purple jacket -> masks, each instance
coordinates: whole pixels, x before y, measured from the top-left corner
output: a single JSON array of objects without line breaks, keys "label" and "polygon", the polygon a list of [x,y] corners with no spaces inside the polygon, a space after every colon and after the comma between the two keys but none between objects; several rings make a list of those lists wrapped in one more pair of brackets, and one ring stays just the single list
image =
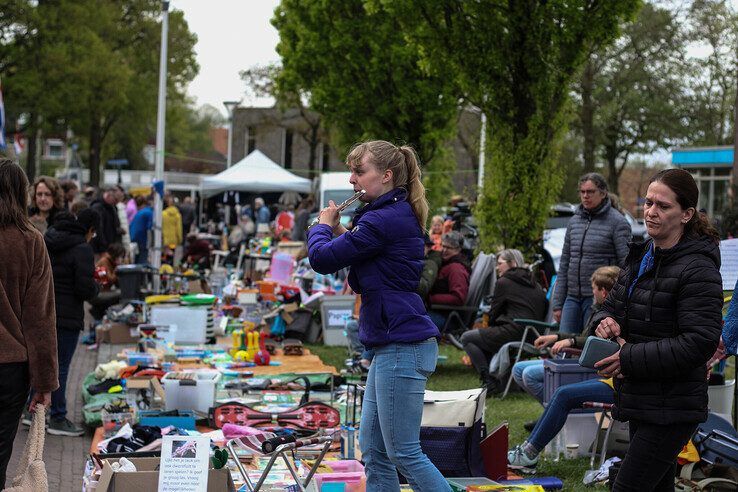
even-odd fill
[{"label": "purple jacket", "polygon": [[440,336],[438,329],[427,315],[423,301],[416,292],[418,287],[424,262],[424,242],[421,229],[406,197],[406,191],[402,188],[397,188],[376,199],[356,213],[352,230],[334,239],[330,226],[319,224],[308,230],[308,248],[311,267],[317,272],[323,274],[333,273],[344,267],[351,267],[348,279],[351,288],[362,297],[359,325],[359,336],[362,343],[369,348],[395,343],[411,343]]}]

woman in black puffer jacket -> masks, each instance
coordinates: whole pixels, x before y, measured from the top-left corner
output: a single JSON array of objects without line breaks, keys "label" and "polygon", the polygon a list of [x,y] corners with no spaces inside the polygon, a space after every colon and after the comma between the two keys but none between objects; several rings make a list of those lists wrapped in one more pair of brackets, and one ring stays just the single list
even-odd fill
[{"label": "woman in black puffer jacket", "polygon": [[650,182],[644,206],[644,215],[648,232],[652,239],[645,243],[632,245],[619,279],[596,319],[598,336],[615,339],[622,347],[619,352],[597,363],[601,375],[615,378],[615,419],[630,422],[630,447],[620,470],[613,491],[673,490],[677,456],[699,424],[707,418],[707,362],[717,347],[721,331],[722,289],[718,234],[706,219],[696,211],[699,191],[691,175],[684,170],[670,169],[657,173]]}]

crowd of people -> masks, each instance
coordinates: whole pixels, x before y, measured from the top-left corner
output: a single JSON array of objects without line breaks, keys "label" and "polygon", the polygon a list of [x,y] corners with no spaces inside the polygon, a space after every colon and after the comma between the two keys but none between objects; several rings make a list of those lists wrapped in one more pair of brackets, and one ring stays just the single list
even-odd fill
[{"label": "crowd of people", "polygon": [[[588,400],[614,404],[614,417],[630,423],[630,445],[613,490],[658,490],[673,482],[676,455],[707,415],[707,373],[721,335],[722,290],[718,232],[697,209],[699,190],[688,172],[669,168],[652,177],[645,197],[644,214],[649,240],[631,243],[631,230],[601,174],[587,173],[578,182],[581,203],[568,224],[557,276],[549,298],[519,249],[504,249],[496,254],[497,281],[489,301],[489,322],[467,329],[460,341],[488,394],[500,393],[504,381],[490,371],[490,361],[510,342],[520,342],[525,328],[513,320],[523,318],[544,321],[550,306],[558,331],[525,341],[554,357],[570,349],[581,349],[590,334],[616,341],[621,350],[597,363],[600,378],[557,388],[538,421],[526,424],[531,436],[511,449],[507,457],[512,468],[535,468],[543,449],[563,427],[569,412]],[[324,275],[348,268],[346,291],[358,294],[355,319],[347,325],[352,347],[368,373],[360,440],[366,466],[368,490],[396,490],[398,469],[418,490],[449,490],[447,483],[419,448],[418,437],[426,381],[435,369],[439,338],[444,334],[449,310],[467,304],[472,270],[464,235],[453,229],[453,217],[430,217],[415,151],[382,140],[355,145],[347,159],[354,188],[367,190],[349,228],[343,227],[334,203],[319,212],[319,225],[306,229],[316,202],[311,196],[272,211],[260,197],[238,211],[235,225],[216,217],[231,246],[268,235],[277,240],[306,240],[311,268]],[[50,405],[49,434],[80,436],[85,431],[67,418],[65,393],[70,364],[85,325],[84,302],[89,302],[95,319],[115,300],[116,267],[125,262],[147,263],[151,255],[152,196],[129,196],[120,185],[80,191],[76,183],[40,176],[30,185],[19,165],[0,158],[0,246],[18,253],[0,259],[0,336],[6,348],[0,356],[0,485],[4,478],[18,422],[29,424],[35,403]],[[165,195],[162,219],[163,260],[208,268],[214,243],[198,234],[193,201]],[[543,401],[544,362],[540,359],[518,361],[510,370],[517,385],[539,402]],[[392,403],[402,397],[402,409]]]}]

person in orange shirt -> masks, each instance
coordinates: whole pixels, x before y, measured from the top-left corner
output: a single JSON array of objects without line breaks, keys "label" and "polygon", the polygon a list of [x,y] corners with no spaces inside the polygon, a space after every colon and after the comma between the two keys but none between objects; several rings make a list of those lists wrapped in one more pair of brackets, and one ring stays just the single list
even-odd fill
[{"label": "person in orange shirt", "polygon": [[444,222],[443,218],[439,215],[434,215],[431,220],[430,237],[433,242],[432,251],[442,251],[442,237],[444,233]]}]

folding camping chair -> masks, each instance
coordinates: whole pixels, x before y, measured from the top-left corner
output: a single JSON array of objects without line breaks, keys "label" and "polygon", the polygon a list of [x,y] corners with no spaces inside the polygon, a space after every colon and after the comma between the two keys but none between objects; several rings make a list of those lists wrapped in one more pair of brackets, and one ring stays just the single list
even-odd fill
[{"label": "folding camping chair", "polygon": [[558,323],[553,320],[553,299],[557,282],[555,276],[546,295],[546,299],[548,303],[547,311],[545,321],[534,320],[530,319],[514,319],[513,321],[518,325],[524,327],[524,331],[517,350],[514,360],[510,366],[511,370],[503,393],[501,398],[505,398],[509,391],[513,378],[513,374],[512,367],[521,360],[522,355],[524,351],[532,355],[550,355],[549,349],[540,350],[536,349],[526,341],[531,333],[539,338],[542,334],[547,334],[558,329]]},{"label": "folding camping chair", "polygon": [[484,297],[492,288],[496,279],[495,268],[495,255],[487,254],[481,252],[475,259],[472,266],[469,289],[466,301],[463,306],[457,306],[437,304],[431,305],[431,310],[448,313],[447,319],[442,330],[442,336],[458,349],[464,350],[457,336],[467,330],[473,321],[475,316]]},{"label": "folding camping chair", "polygon": [[[278,445],[271,453],[265,453],[263,449],[264,443],[277,435],[268,433],[257,435],[228,440],[226,446],[235,462],[249,492],[258,492],[264,483],[277,459],[281,457],[294,480],[299,491],[305,491],[333,442],[333,437],[329,436],[302,439]],[[316,444],[323,444],[319,455],[311,467],[307,476],[304,480],[300,479],[294,466],[290,461],[287,455],[287,451],[292,451],[301,447]],[[236,447],[246,450],[260,456],[269,456],[270,458],[256,485],[254,485],[243,465],[240,461],[236,451]]]}]

